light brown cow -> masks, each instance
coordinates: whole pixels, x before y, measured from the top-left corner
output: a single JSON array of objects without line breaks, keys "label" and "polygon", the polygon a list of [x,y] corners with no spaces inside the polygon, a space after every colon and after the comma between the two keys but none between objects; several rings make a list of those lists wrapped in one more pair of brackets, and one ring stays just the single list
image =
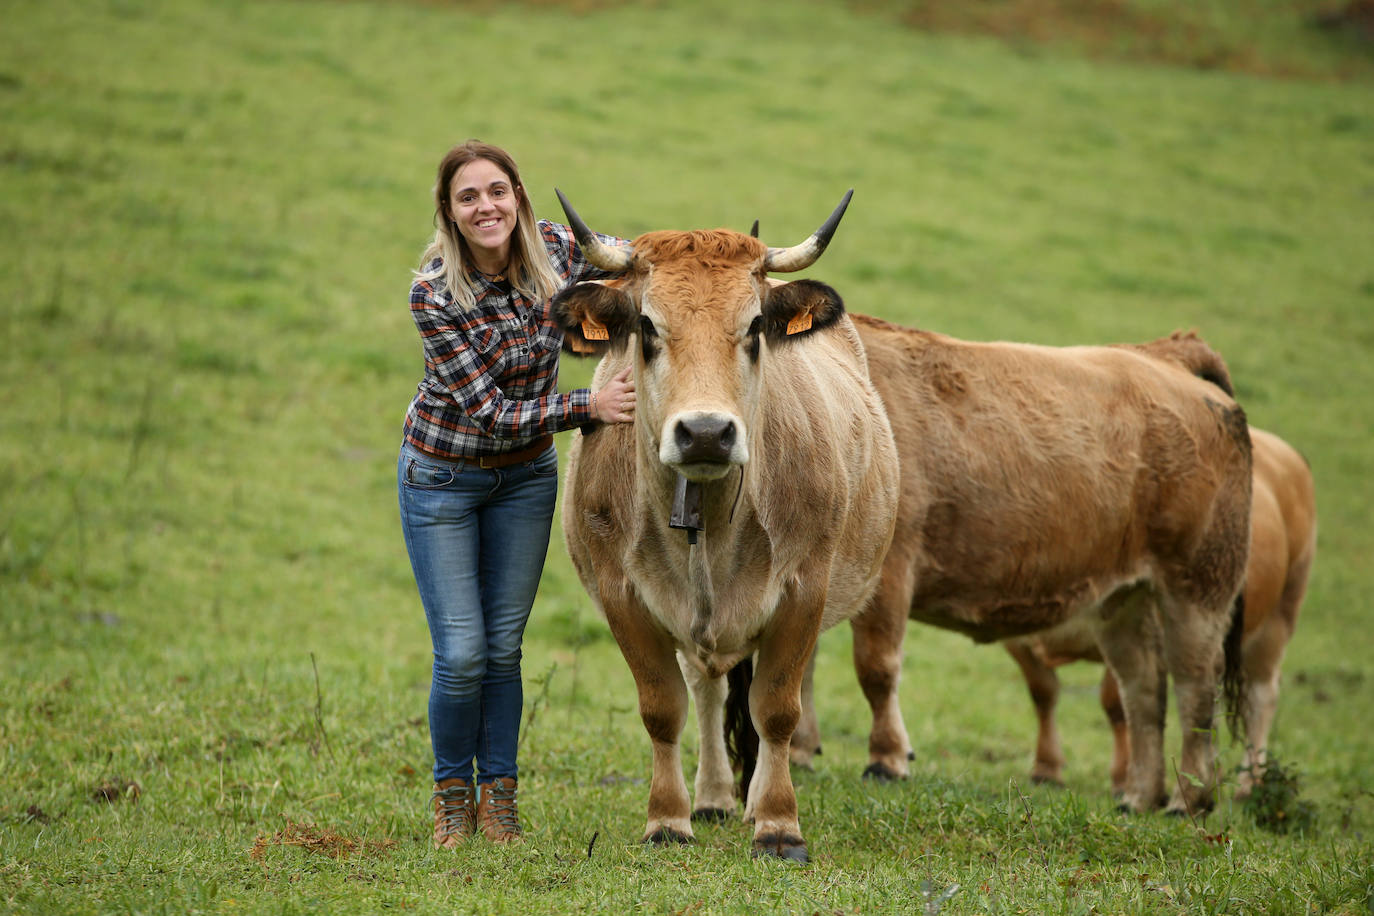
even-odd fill
[{"label": "light brown cow", "polygon": [[[1196,810],[1210,806],[1214,787],[1212,721],[1224,656],[1231,685],[1238,679],[1238,653],[1227,636],[1248,551],[1251,467],[1249,438],[1243,412],[1231,397],[1188,372],[1128,349],[1101,347],[1056,348],[1008,343],[972,343],[854,315],[873,378],[887,408],[902,463],[902,492],[896,530],[871,609],[852,621],[856,670],[874,716],[867,776],[905,777],[910,746],[897,699],[904,631],[909,618],[960,631],[982,642],[1047,631],[1081,633],[1098,647],[1120,683],[1133,748],[1122,802],[1131,809]],[[1179,784],[1169,798],[1162,752],[1168,675],[1173,677],[1183,736]],[[813,710],[807,711],[794,739],[794,760],[804,764],[818,744]]]},{"label": "light brown cow", "polygon": [[753,853],[807,860],[788,762],[789,742],[800,713],[800,681],[820,631],[860,611],[876,585],[897,504],[898,464],[888,421],[868,376],[861,343],[834,289],[809,279],[771,287],[765,273],[801,270],[820,256],[848,202],[848,195],[820,231],[794,249],[770,249],[757,239],[730,231],[651,232],[618,249],[602,245],[564,201],[565,211],[590,262],[625,274],[616,280],[570,287],[552,305],[575,353],[600,345],[606,353],[595,375],[602,381],[632,364],[638,397],[634,424],[603,427],[577,437],[570,452],[562,520],[568,548],[583,585],[604,614],[637,683],[641,717],[652,742],[653,767],[644,840],[662,843],[692,839],[692,814],[678,747],[691,686],[703,734],[696,786],[696,815],[721,815],[735,808],[732,774],[722,733],[727,671],[756,653],[757,673],[744,701],[762,742],[744,813],[754,821]]},{"label": "light brown cow", "polygon": [[[1253,466],[1252,534],[1244,594],[1244,633],[1241,650],[1245,681],[1243,721],[1248,746],[1246,764],[1240,775],[1236,797],[1247,795],[1266,758],[1267,742],[1278,700],[1281,661],[1296,624],[1316,549],[1316,509],[1313,476],[1304,458],[1281,438],[1252,426]],[[1095,644],[1042,636],[1009,641],[1005,646],[1023,670],[1039,722],[1032,780],[1060,784],[1064,759],[1053,714],[1060,690],[1054,667],[1074,660],[1102,661]],[[1193,335],[1176,335],[1140,347],[1142,352],[1175,361],[1231,393],[1229,375],[1219,356]],[[1113,792],[1122,792],[1129,756],[1129,743],[1117,683],[1107,670],[1100,685],[1100,700],[1113,730],[1114,748],[1110,774]]]}]

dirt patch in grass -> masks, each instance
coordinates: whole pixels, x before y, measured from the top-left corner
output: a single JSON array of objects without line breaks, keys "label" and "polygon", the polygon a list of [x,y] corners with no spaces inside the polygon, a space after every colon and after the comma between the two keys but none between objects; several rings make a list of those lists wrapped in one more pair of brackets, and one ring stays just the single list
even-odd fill
[{"label": "dirt patch in grass", "polygon": [[336,859],[347,858],[358,854],[372,856],[383,855],[395,845],[395,840],[359,840],[310,824],[299,824],[289,820],[285,827],[269,836],[258,836],[249,851],[250,858],[260,861],[268,848],[272,846],[291,846],[301,848],[312,853]]},{"label": "dirt patch in grass", "polygon": [[1314,24],[1325,29],[1342,31],[1365,41],[1374,43],[1374,0],[1351,0],[1343,6],[1333,10],[1317,14],[1313,20]]},{"label": "dirt patch in grass", "polygon": [[94,801],[105,803],[110,803],[126,800],[136,802],[142,794],[142,788],[138,783],[120,776],[114,776],[97,785],[91,792],[91,796]]},{"label": "dirt patch in grass", "polygon": [[[1275,77],[1311,77],[1325,75],[1293,59],[1253,46],[1245,37],[1220,28],[1184,3],[1147,10],[1127,0],[961,0],[957,2],[926,1],[911,4],[900,16],[907,25],[924,31],[993,36],[1011,44],[1071,47],[1096,58],[1116,58],[1211,70],[1223,70]],[[1311,13],[1312,3],[1298,1],[1292,7],[1295,20],[1355,34],[1367,28],[1374,37],[1374,0],[1353,0],[1342,8]]]},{"label": "dirt patch in grass", "polygon": [[1178,27],[1176,23],[1162,17],[1135,10],[1122,0],[966,0],[958,3],[926,2],[915,4],[903,17],[908,24],[923,30],[985,34],[1009,40],[1038,42],[1071,41],[1100,52],[1109,50],[1126,37],[1146,48],[1157,47]]}]

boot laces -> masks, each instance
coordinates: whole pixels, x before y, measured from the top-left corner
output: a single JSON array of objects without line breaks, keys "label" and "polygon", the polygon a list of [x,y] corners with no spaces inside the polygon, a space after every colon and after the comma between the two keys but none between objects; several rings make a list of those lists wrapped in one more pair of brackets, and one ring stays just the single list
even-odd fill
[{"label": "boot laces", "polygon": [[469,785],[454,785],[444,789],[436,790],[432,796],[439,802],[438,816],[441,833],[446,836],[457,835],[474,832],[475,824],[472,804],[473,788]]},{"label": "boot laces", "polygon": [[481,787],[488,800],[486,806],[487,818],[516,833],[520,831],[516,801],[516,787],[505,787],[496,781]]}]

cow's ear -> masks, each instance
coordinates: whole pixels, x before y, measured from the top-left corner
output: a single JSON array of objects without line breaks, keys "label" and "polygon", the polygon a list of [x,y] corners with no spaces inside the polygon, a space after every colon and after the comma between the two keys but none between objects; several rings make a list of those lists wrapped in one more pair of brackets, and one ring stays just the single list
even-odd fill
[{"label": "cow's ear", "polygon": [[623,346],[637,325],[638,313],[630,297],[623,289],[595,281],[574,284],[556,294],[551,301],[551,314],[555,321],[565,332],[564,350],[580,356],[603,355],[609,348]]},{"label": "cow's ear", "polygon": [[797,339],[833,324],[845,313],[844,301],[832,287],[814,280],[804,279],[768,288],[762,306],[765,333],[771,346]]}]

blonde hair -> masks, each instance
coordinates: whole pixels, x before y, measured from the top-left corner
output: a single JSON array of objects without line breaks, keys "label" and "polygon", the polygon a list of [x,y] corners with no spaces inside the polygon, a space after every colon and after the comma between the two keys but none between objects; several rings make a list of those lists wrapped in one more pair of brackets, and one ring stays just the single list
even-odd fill
[{"label": "blonde hair", "polygon": [[[462,167],[477,159],[489,160],[506,174],[518,196],[516,230],[512,233],[507,275],[514,289],[534,303],[546,301],[560,289],[561,282],[550,261],[529,198],[521,182],[516,164],[512,156],[502,148],[475,140],[469,140],[448,151],[440,162],[435,187],[435,237],[422,254],[419,267],[415,274],[417,280],[432,281],[442,279],[443,285],[459,308],[464,311],[475,307],[475,298],[466,276],[471,259],[466,241],[457,229],[450,206],[450,189],[453,178]],[[429,266],[436,257],[441,262],[434,266]]]}]

